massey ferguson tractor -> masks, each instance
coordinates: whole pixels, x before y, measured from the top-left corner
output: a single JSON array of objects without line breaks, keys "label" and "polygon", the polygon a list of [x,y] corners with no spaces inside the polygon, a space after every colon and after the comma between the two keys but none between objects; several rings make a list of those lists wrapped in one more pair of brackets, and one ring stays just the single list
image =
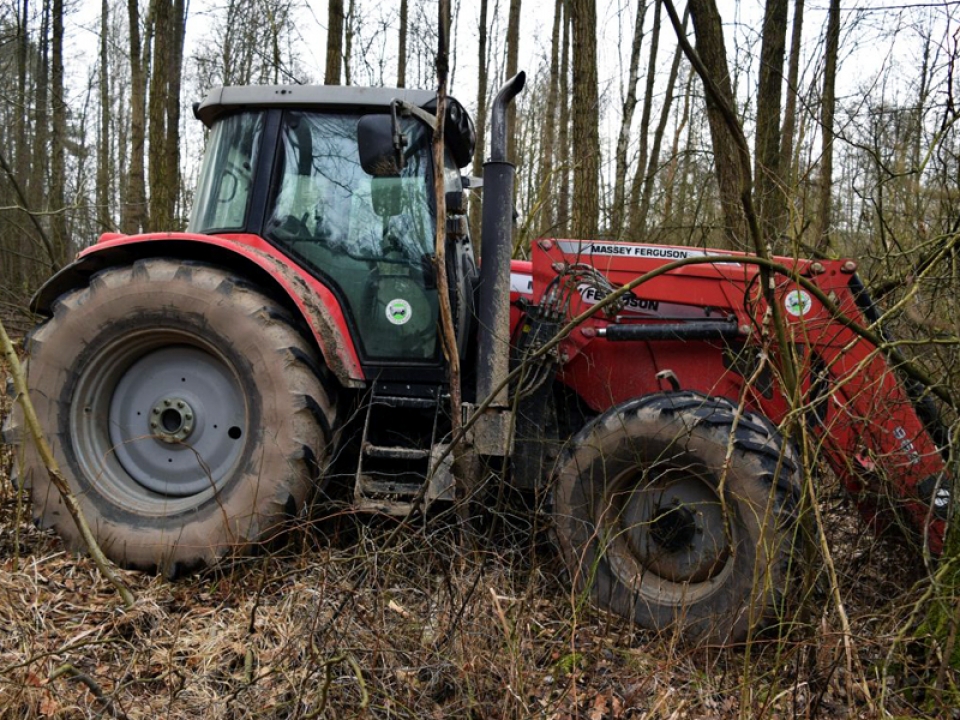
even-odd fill
[{"label": "massey ferguson tractor", "polygon": [[[462,105],[450,98],[439,122],[435,93],[408,89],[292,86],[216,88],[193,110],[210,132],[187,231],[129,236],[108,233],[44,285],[32,302],[45,321],[26,338],[30,394],[55,455],[105,553],[123,566],[177,575],[216,563],[230,553],[268,541],[331,478],[331,458],[349,469],[351,501],[358,510],[401,515],[453,500],[469,467],[496,468],[495,482],[541,498],[574,587],[599,605],[653,629],[676,628],[695,641],[736,642],[779,615],[794,572],[803,487],[814,464],[799,453],[801,435],[841,479],[868,520],[895,518],[935,555],[941,550],[950,499],[944,435],[928,400],[898,368],[898,356],[879,350],[880,316],[849,260],[772,259],[704,249],[596,240],[539,239],[525,261],[511,261],[514,169],[505,159],[506,109],[525,83],[522,73],[503,86],[492,113],[491,156],[484,169],[481,259],[479,271],[466,222],[464,169],[474,156],[475,130]],[[30,489],[39,526],[56,530],[72,550],[83,542],[14,412],[6,423],[4,441],[19,446],[14,482]],[[436,239],[438,172],[445,189],[445,267],[463,382],[463,404],[451,407],[450,354],[441,340]],[[440,122],[445,142],[443,167],[434,165],[431,142]]]}]

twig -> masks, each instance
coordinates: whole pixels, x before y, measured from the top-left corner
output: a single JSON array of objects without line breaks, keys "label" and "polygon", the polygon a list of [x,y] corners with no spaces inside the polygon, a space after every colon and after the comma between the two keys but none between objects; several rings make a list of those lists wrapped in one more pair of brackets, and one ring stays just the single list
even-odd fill
[{"label": "twig", "polygon": [[0,323],[0,342],[13,378],[18,400],[23,410],[25,421],[41,459],[48,472],[50,479],[59,492],[85,543],[98,569],[118,591],[127,610],[135,606],[134,596],[122,581],[110,562],[103,553],[84,516],[80,505],[61,471],[50,446],[44,435],[28,392],[25,375],[11,341],[1,320]]},{"label": "twig", "polygon": [[[701,79],[707,94],[719,109],[737,147],[741,178],[740,197],[756,255],[763,260],[770,261],[770,252],[763,238],[757,214],[753,202],[752,173],[749,147],[739,120],[724,95],[713,80],[699,56],[687,40],[685,31],[672,0],[663,0],[665,8],[675,29],[678,43]],[[780,305],[776,300],[773,274],[761,264],[762,291],[771,312],[775,335],[782,352],[779,358],[788,400],[794,404],[798,391],[797,373],[793,356],[786,350],[789,346],[786,325]]]},{"label": "twig", "polygon": [[37,218],[36,214],[29,209],[29,204],[24,193],[21,188],[4,155],[0,151],[0,166],[6,174],[10,183],[21,203],[23,209],[27,214],[35,228],[49,257],[49,262],[50,269],[54,272],[58,271],[60,267],[53,245]]},{"label": "twig", "polygon": [[115,709],[113,700],[107,697],[100,686],[93,678],[77,669],[75,666],[69,663],[61,664],[48,678],[52,681],[65,676],[72,680],[83,683],[91,692],[105,707],[105,711],[110,713],[114,717],[127,720],[128,716],[123,712]]}]

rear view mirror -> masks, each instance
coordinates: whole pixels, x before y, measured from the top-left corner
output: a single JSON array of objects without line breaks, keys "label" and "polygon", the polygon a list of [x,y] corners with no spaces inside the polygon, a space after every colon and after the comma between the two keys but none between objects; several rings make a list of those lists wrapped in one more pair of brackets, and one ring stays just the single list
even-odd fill
[{"label": "rear view mirror", "polygon": [[363,115],[358,122],[357,131],[358,148],[361,165],[364,171],[375,178],[399,178],[402,167],[402,154],[405,141],[394,118],[390,114]]}]

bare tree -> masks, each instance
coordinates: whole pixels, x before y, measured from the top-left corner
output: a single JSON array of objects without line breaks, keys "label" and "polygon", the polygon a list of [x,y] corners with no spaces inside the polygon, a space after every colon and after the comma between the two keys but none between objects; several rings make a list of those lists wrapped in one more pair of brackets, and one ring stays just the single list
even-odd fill
[{"label": "bare tree", "polygon": [[[654,41],[651,46],[648,68],[647,85],[640,127],[641,143],[637,170],[632,183],[630,206],[632,211],[630,221],[630,233],[635,236],[645,232],[657,171],[660,161],[660,150],[669,119],[682,57],[682,52],[679,46],[675,49],[668,77],[659,121],[653,135],[653,141],[648,158],[646,150],[650,119],[657,45]],[[659,36],[662,0],[657,0],[654,24],[654,32]],[[682,27],[686,29],[689,19],[689,7],[684,12]],[[678,134],[673,152],[674,161],[678,150],[679,136]],[[685,125],[685,114],[678,131]],[[689,102],[689,93],[685,93],[686,102]]]},{"label": "bare tree", "polygon": [[185,11],[184,0],[154,0],[154,36],[153,69],[149,93],[149,163],[150,199],[149,228],[154,231],[172,229],[176,226],[175,211],[179,188],[179,132],[183,37],[185,30]]},{"label": "bare tree", "polygon": [[[511,78],[517,73],[520,38],[519,30],[520,26],[521,0],[510,0],[506,44],[507,59],[506,64],[506,77]],[[516,138],[516,104],[511,104],[508,109],[507,116],[507,157],[510,162],[517,163]]]},{"label": "bare tree", "polygon": [[572,101],[574,181],[573,185],[572,232],[575,237],[593,237],[599,229],[599,181],[600,149],[598,116],[599,110],[599,98],[596,37],[596,0],[572,0],[570,5],[573,35],[573,85],[576,89]]},{"label": "bare tree", "polygon": [[[638,101],[636,89],[639,77],[639,62],[642,44],[643,30],[647,6],[646,0],[638,0],[631,47],[628,74],[622,105],[621,122],[615,154],[615,174],[613,188],[613,200],[610,219],[611,231],[614,237],[620,237],[625,233],[626,201],[626,180],[628,160],[628,151],[634,114]],[[645,142],[645,131],[641,127],[641,142]],[[641,157],[640,164],[645,164],[645,158]],[[656,13],[660,12],[658,3]],[[657,43],[654,38],[650,43]]]},{"label": "bare tree", "polygon": [[357,31],[357,19],[356,0],[348,0],[348,5],[344,21],[344,38],[343,61],[344,84],[348,85],[352,85],[352,74],[351,70],[352,64],[354,39]]},{"label": "bare tree", "polygon": [[136,233],[147,225],[146,189],[145,184],[146,112],[146,78],[149,61],[149,53],[144,51],[144,43],[142,42],[140,12],[138,0],[127,0],[129,31],[129,56],[131,79],[130,89],[129,158],[127,178],[124,184],[124,193],[120,225],[123,232],[130,234]]},{"label": "bare tree", "polygon": [[100,122],[98,131],[97,148],[96,200],[98,224],[102,232],[112,227],[109,204],[112,172],[110,146],[110,129],[111,117],[110,113],[109,58],[108,36],[109,32],[109,0],[102,0],[101,7],[100,30],[99,85]]},{"label": "bare tree", "polygon": [[[736,249],[746,248],[749,244],[747,227],[741,202],[742,172],[735,139],[716,101],[707,92],[705,101],[714,154],[714,168],[718,184],[724,220],[724,236],[729,247]],[[720,15],[714,0],[690,0],[689,7],[696,34],[696,51],[718,91],[729,107],[736,107],[734,100]]]},{"label": "bare tree", "polygon": [[570,137],[570,119],[572,102],[570,98],[570,48],[572,31],[571,0],[563,0],[566,13],[563,24],[563,38],[559,74],[559,126],[556,151],[556,157],[563,158],[557,195],[558,235],[569,235],[571,213],[570,190],[570,176],[572,167]]},{"label": "bare tree", "polygon": [[[478,76],[477,109],[475,120],[477,138],[473,161],[473,174],[477,177],[482,176],[485,147],[487,116],[487,92],[489,59],[487,46],[488,0],[480,0],[478,28]],[[479,238],[482,205],[477,201],[472,201],[470,209],[470,225],[474,237]],[[480,244],[477,240],[473,247],[478,260],[479,258]]]},{"label": "bare tree", "polygon": [[829,248],[831,244],[832,200],[833,186],[834,118],[836,99],[835,91],[840,29],[840,0],[830,0],[827,21],[823,93],[821,103],[821,124],[822,150],[817,232],[815,238],[816,247],[821,250]]},{"label": "bare tree", "polygon": [[[406,87],[406,63],[407,47],[408,25],[408,0],[401,0],[399,15],[398,52],[398,72],[397,87],[403,88]],[[486,0],[482,0],[483,6],[483,12],[485,13]]]},{"label": "bare tree", "polygon": [[786,43],[786,33],[788,13],[788,0],[767,0],[764,13],[757,98],[755,169],[755,194],[757,210],[762,229],[768,243],[774,243],[786,229],[786,188],[781,168],[781,92]]},{"label": "bare tree", "polygon": [[64,7],[63,0],[53,0],[51,71],[51,140],[50,207],[56,212],[52,215],[51,230],[53,242],[57,252],[59,261],[63,262],[72,256],[71,245],[67,224],[65,187],[66,181],[66,153],[67,113],[64,82]]},{"label": "bare tree", "polygon": [[540,222],[541,234],[554,232],[557,218],[556,203],[552,189],[557,185],[553,180],[557,142],[557,129],[559,112],[560,60],[561,28],[566,14],[564,0],[556,0],[554,8],[554,17],[551,38],[549,82],[544,114],[544,122],[542,138],[540,177],[541,187],[546,187],[548,196],[541,199],[543,209]]},{"label": "bare tree", "polygon": [[804,0],[794,0],[794,10],[786,92],[786,98],[782,123],[781,140],[781,175],[788,184],[787,193],[792,196],[796,187],[796,175],[794,159],[794,141],[796,126],[796,111],[799,92],[799,66],[802,36]]},{"label": "bare tree", "polygon": [[344,14],[343,0],[329,0],[328,7],[328,25],[325,74],[324,81],[326,85],[339,85],[341,81],[342,58],[343,52]]}]

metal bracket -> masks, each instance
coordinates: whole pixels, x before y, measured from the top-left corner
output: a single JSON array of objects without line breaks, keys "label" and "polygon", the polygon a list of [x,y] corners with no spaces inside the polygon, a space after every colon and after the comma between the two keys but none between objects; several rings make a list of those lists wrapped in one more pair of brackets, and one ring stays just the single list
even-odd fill
[{"label": "metal bracket", "polygon": [[672,369],[666,369],[657,373],[655,377],[658,381],[661,391],[665,391],[664,381],[668,382],[674,392],[679,391],[681,387],[680,381]]},{"label": "metal bracket", "polygon": [[[476,420],[473,426],[469,437],[476,452],[480,455],[503,457],[509,456],[513,452],[512,412],[509,408],[488,406]],[[476,406],[464,402],[464,417],[471,416],[476,412]]]}]

